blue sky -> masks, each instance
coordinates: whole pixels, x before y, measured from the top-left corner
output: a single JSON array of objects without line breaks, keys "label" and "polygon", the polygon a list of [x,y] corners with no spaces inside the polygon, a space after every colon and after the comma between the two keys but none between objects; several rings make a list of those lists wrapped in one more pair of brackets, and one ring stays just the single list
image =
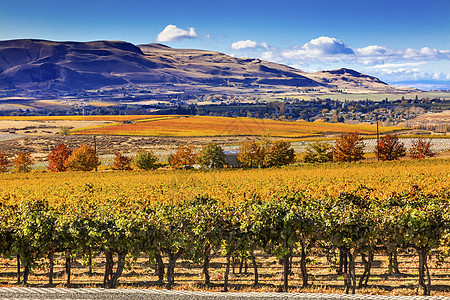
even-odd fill
[{"label": "blue sky", "polygon": [[293,66],[308,71],[346,67],[376,76],[390,83],[399,83],[421,87],[450,87],[450,0],[389,0],[366,1],[362,0],[277,0],[180,1],[94,0],[0,0],[0,40],[31,38],[63,41],[122,40],[137,44],[160,42],[173,47],[214,50],[240,57],[256,57]]}]

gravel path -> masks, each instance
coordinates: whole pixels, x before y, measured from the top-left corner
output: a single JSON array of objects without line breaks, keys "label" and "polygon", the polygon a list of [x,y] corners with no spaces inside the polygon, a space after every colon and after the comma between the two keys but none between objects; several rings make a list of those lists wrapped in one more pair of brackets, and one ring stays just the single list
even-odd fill
[{"label": "gravel path", "polygon": [[386,300],[390,299],[395,300],[420,300],[429,299],[436,300],[440,299],[450,300],[450,297],[395,296],[357,295],[319,294],[281,293],[276,293],[232,292],[228,293],[214,292],[203,292],[172,290],[148,289],[116,289],[86,288],[69,289],[63,288],[30,288],[14,287],[12,288],[0,288],[0,299],[63,299],[112,299],[116,300],[129,299],[162,299],[166,300],[170,299],[179,300],[210,299],[214,300],[231,299],[235,300],[242,299],[255,299],[262,300],[277,299],[330,300],[373,300],[377,299]]}]

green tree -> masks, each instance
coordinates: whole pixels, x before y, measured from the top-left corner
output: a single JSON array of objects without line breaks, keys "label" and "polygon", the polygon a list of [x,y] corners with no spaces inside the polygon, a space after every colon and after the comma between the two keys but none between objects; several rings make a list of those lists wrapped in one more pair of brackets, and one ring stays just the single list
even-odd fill
[{"label": "green tree", "polygon": [[159,168],[157,163],[158,159],[151,151],[141,151],[139,152],[138,152],[134,160],[134,163],[136,167],[142,170],[151,170]]},{"label": "green tree", "polygon": [[398,136],[395,134],[389,134],[380,138],[377,143],[376,148],[376,154],[379,159],[384,161],[386,160],[390,161],[391,160],[396,160],[406,155],[406,149],[404,143],[400,142]]},{"label": "green tree", "polygon": [[267,146],[264,152],[264,160],[263,165],[266,167],[276,167],[293,163],[295,160],[294,150],[291,146],[290,142],[278,140],[271,143]]},{"label": "green tree", "polygon": [[331,145],[325,142],[316,142],[318,141],[311,143],[307,146],[306,153],[304,159],[305,163],[320,163],[329,162],[333,160],[333,156],[332,149]]},{"label": "green tree", "polygon": [[345,133],[341,134],[339,138],[335,142],[335,144],[332,149],[333,155],[333,160],[336,161],[353,162],[358,161],[363,159],[364,151],[364,144],[361,136],[356,132],[351,133]]},{"label": "green tree", "polygon": [[200,152],[197,159],[198,163],[204,168],[222,168],[226,164],[224,150],[223,152],[223,148],[216,144],[212,143],[203,147]]},{"label": "green tree", "polygon": [[96,167],[100,165],[97,154],[93,148],[85,144],[84,144],[78,148],[74,149],[71,154],[67,159],[65,163],[65,167],[69,170],[74,171],[93,171]]}]

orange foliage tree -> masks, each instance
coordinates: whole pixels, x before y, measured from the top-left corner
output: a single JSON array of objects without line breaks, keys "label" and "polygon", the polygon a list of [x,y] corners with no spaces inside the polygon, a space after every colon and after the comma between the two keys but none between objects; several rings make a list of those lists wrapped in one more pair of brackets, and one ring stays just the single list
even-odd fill
[{"label": "orange foliage tree", "polygon": [[49,163],[48,168],[48,170],[55,172],[62,172],[67,170],[65,163],[71,154],[72,152],[70,148],[68,148],[66,144],[62,143],[56,146],[56,148],[52,149],[47,158]]},{"label": "orange foliage tree", "polygon": [[10,163],[6,154],[4,153],[0,153],[0,172],[2,172],[3,173],[8,171],[8,166],[9,168]]},{"label": "orange foliage tree", "polygon": [[193,151],[194,151],[194,147],[190,145],[188,146],[179,146],[176,153],[172,156],[169,159],[169,163],[172,167],[177,168],[188,168],[195,164],[197,156]]},{"label": "orange foliage tree", "polygon": [[68,169],[74,171],[90,171],[96,168],[100,164],[97,156],[93,148],[85,144],[82,145],[82,146],[73,150],[71,154],[66,161],[65,166]]},{"label": "orange foliage tree", "polygon": [[32,165],[34,161],[30,153],[27,153],[21,152],[17,154],[14,160],[14,165],[15,171],[20,172],[29,172],[31,169],[31,165]]},{"label": "orange foliage tree", "polygon": [[425,140],[421,138],[417,139],[412,142],[412,146],[410,150],[412,160],[413,159],[423,159],[427,157],[431,157],[435,155],[435,154],[431,149],[432,144],[431,139],[429,140]]},{"label": "orange foliage tree", "polygon": [[351,133],[345,133],[341,134],[339,138],[336,141],[334,146],[332,150],[333,154],[333,161],[339,161],[349,162],[358,161],[363,159],[364,151],[364,144],[361,136],[356,132]]},{"label": "orange foliage tree", "polygon": [[130,157],[128,157],[119,152],[114,152],[114,156],[113,166],[112,166],[114,170],[129,170],[133,169],[131,167],[132,158]]},{"label": "orange foliage tree", "polygon": [[244,142],[239,145],[239,152],[237,156],[237,160],[242,167],[252,168],[255,167],[262,167],[264,159],[264,150],[262,146],[254,140]]},{"label": "orange foliage tree", "polygon": [[384,161],[386,160],[390,161],[391,160],[395,160],[406,155],[406,149],[404,143],[399,141],[398,135],[394,134],[388,134],[388,135],[381,137],[377,143],[376,148],[376,154],[379,159]]}]

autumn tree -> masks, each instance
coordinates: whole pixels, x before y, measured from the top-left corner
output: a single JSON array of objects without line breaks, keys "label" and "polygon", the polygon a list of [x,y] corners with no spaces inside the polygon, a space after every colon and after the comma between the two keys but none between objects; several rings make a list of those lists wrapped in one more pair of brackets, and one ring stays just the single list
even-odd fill
[{"label": "autumn tree", "polygon": [[6,154],[0,152],[0,173],[3,173],[8,171],[8,166],[9,168],[10,163]]},{"label": "autumn tree", "polygon": [[52,149],[47,158],[49,163],[48,168],[48,170],[55,172],[62,172],[67,170],[65,163],[71,154],[72,152],[66,144],[62,143],[56,146],[56,148]]},{"label": "autumn tree", "polygon": [[19,152],[15,157],[14,161],[14,165],[15,171],[20,172],[29,172],[31,169],[31,165],[32,165],[34,161],[30,153]]},{"label": "autumn tree", "polygon": [[266,167],[280,166],[290,164],[294,162],[295,160],[294,150],[291,146],[290,142],[278,140],[271,143],[266,146],[264,153],[264,161],[263,165]]},{"label": "autumn tree", "polygon": [[340,161],[349,162],[358,161],[363,159],[364,151],[364,144],[361,136],[356,132],[351,133],[345,133],[341,134],[339,138],[336,140],[335,144],[332,149],[333,157],[333,161]]},{"label": "autumn tree", "polygon": [[319,142],[315,141],[317,142],[311,143],[307,146],[306,153],[304,159],[305,163],[321,163],[328,162],[333,160],[333,156],[332,149],[331,145],[325,142]]},{"label": "autumn tree", "polygon": [[85,144],[82,145],[82,146],[73,150],[71,154],[68,158],[65,163],[65,167],[69,170],[76,171],[91,171],[101,164],[100,163],[97,154],[93,148]]},{"label": "autumn tree", "polygon": [[115,170],[129,170],[133,169],[131,167],[132,158],[130,157],[128,157],[119,152],[114,152],[114,159],[112,167]]},{"label": "autumn tree", "polygon": [[150,170],[155,169],[159,166],[157,164],[158,158],[150,151],[142,151],[138,152],[134,161],[135,166],[140,169],[143,170]]},{"label": "autumn tree", "polygon": [[254,140],[250,140],[240,144],[239,148],[239,152],[237,156],[238,163],[243,167],[251,168],[256,167],[261,167],[263,163],[264,159],[264,150],[259,143]]},{"label": "autumn tree", "polygon": [[169,163],[172,167],[177,168],[188,168],[195,164],[197,156],[194,152],[194,147],[190,145],[188,146],[179,146],[175,154],[169,158]]},{"label": "autumn tree", "polygon": [[429,140],[425,140],[421,138],[418,139],[414,140],[413,139],[411,150],[410,148],[411,158],[414,159],[423,159],[427,157],[431,157],[435,155],[435,154],[431,149],[432,143],[431,139]]},{"label": "autumn tree", "polygon": [[399,141],[398,135],[394,134],[389,134],[380,138],[377,143],[376,148],[376,154],[379,159],[384,161],[387,160],[395,160],[406,155],[406,149],[404,143]]},{"label": "autumn tree", "polygon": [[198,156],[198,163],[204,168],[222,168],[226,164],[224,151],[223,148],[218,145],[214,143],[210,143],[202,148]]}]

